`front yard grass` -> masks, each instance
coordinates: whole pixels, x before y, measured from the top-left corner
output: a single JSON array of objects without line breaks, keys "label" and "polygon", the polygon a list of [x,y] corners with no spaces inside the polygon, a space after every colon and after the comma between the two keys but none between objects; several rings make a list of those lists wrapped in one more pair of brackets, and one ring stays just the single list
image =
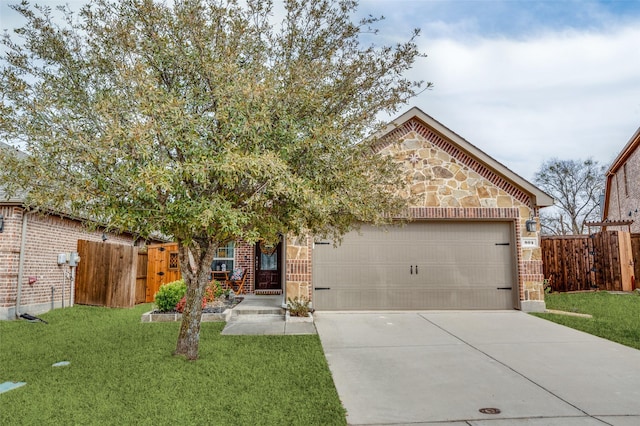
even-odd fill
[{"label": "front yard grass", "polygon": [[[43,425],[77,424],[88,425],[155,425],[178,424],[188,425],[257,424],[346,424],[345,413],[340,402],[317,335],[291,336],[220,336],[224,323],[202,323],[199,360],[192,362],[172,356],[180,323],[140,323],[140,315],[151,307],[147,304],[130,309],[115,309],[81,306],[55,310],[39,316],[49,324],[21,321],[0,321],[0,381],[27,382],[26,386],[0,394],[0,424]],[[69,367],[51,367],[58,361],[70,361]]]},{"label": "front yard grass", "polygon": [[545,298],[546,306],[549,309],[588,314],[592,315],[592,318],[585,318],[546,313],[534,314],[545,319],[635,348],[640,350],[640,296],[636,291],[632,294],[620,294],[604,292],[590,292],[586,293],[557,293],[547,294]]}]

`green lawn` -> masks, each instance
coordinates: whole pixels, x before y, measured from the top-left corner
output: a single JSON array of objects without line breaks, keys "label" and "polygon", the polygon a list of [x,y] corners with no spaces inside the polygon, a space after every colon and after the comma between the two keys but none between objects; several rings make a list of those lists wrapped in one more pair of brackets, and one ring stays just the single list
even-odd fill
[{"label": "green lawn", "polygon": [[561,293],[547,294],[545,300],[547,308],[569,312],[591,314],[594,318],[584,318],[545,313],[536,315],[554,322],[617,342],[640,350],[640,297],[639,293],[627,294],[613,294],[606,292],[590,292],[588,293],[575,293],[571,294]]},{"label": "green lawn", "polygon": [[[179,323],[140,323],[140,315],[151,307],[147,304],[131,309],[114,309],[80,306],[55,310],[41,316],[48,324],[19,321],[0,321],[0,381],[27,382],[26,386],[0,394],[0,424],[41,425],[75,424],[80,425],[170,425],[321,424],[326,425],[346,424],[345,416],[329,371],[318,336],[220,336],[224,323],[203,323],[200,338],[200,358],[193,363],[173,356]],[[51,367],[58,361],[71,361],[68,367]]]}]

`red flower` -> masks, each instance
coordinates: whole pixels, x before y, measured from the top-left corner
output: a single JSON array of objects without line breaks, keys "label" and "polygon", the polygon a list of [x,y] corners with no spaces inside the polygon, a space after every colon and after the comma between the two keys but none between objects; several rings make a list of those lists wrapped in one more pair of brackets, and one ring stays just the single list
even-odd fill
[{"label": "red flower", "polygon": [[[182,298],[177,304],[175,308],[179,313],[183,313],[186,303],[186,296],[183,296]],[[202,308],[203,310],[206,306],[207,302],[207,298],[205,296],[202,300]]]}]

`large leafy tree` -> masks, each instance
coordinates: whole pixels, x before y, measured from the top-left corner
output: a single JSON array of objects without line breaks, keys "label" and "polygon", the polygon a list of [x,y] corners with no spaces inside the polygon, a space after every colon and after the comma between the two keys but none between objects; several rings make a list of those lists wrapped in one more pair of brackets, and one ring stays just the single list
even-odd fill
[{"label": "large leafy tree", "polygon": [[600,216],[599,211],[599,201],[605,185],[604,166],[599,165],[594,159],[580,160],[561,160],[553,158],[544,162],[534,176],[534,182],[555,199],[554,208],[546,209],[541,213],[541,224],[543,233],[557,235],[583,234],[587,229],[585,222],[598,220]]},{"label": "large leafy tree", "polygon": [[153,0],[93,1],[76,14],[59,7],[64,18],[59,25],[50,9],[21,4],[13,7],[25,17],[27,24],[2,38],[5,49],[0,78],[0,135],[6,142],[23,147],[30,155],[20,159],[7,152],[1,154],[0,183],[10,191],[28,191],[30,205],[79,214],[117,230],[130,230],[145,236],[158,231],[178,241],[182,273],[188,287],[186,305],[175,353],[197,359],[202,299],[216,247],[232,239],[275,241],[281,233],[343,235],[356,221],[383,222],[403,208],[405,203],[394,196],[402,181],[392,159],[371,154],[371,144],[362,141],[377,127],[376,114],[394,112],[422,86],[402,76],[420,54],[415,43],[416,29],[405,42],[392,46],[362,45],[363,33],[370,39],[377,17],[353,22],[358,2],[349,0],[285,1],[284,16],[276,23],[269,0],[176,0],[170,4]]}]

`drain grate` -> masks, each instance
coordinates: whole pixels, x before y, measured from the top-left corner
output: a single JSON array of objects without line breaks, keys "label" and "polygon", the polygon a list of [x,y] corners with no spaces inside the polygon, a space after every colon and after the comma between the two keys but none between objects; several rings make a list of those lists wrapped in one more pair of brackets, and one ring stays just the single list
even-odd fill
[{"label": "drain grate", "polygon": [[484,414],[500,414],[501,412],[501,410],[497,408],[482,408],[478,411]]}]

